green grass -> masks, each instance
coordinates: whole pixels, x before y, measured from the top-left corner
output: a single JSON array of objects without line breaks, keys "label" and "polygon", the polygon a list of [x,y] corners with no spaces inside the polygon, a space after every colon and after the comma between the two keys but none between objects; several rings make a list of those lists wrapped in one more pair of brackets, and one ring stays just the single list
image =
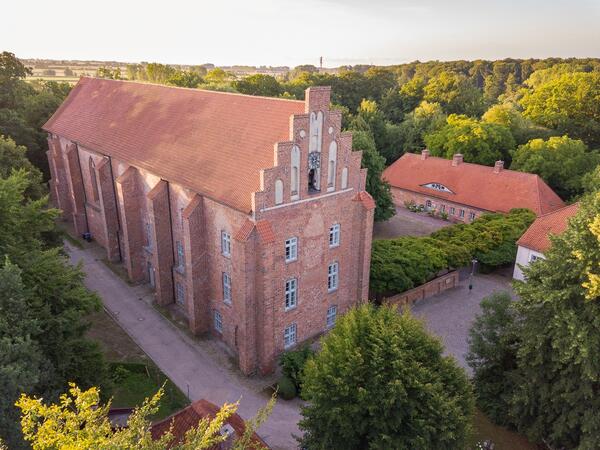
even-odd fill
[{"label": "green grass", "polygon": [[494,450],[537,450],[539,447],[531,443],[523,436],[506,428],[494,424],[478,409],[476,409],[473,425],[474,430],[473,445],[478,442],[482,442],[486,440],[491,440],[495,445]]},{"label": "green grass", "polygon": [[112,390],[112,407],[118,408],[133,407],[141,405],[145,399],[151,397],[164,385],[164,394],[160,402],[159,410],[152,420],[160,420],[187,406],[189,402],[186,396],[155,366],[151,363],[146,364],[138,363],[110,363],[110,371],[113,385]]}]

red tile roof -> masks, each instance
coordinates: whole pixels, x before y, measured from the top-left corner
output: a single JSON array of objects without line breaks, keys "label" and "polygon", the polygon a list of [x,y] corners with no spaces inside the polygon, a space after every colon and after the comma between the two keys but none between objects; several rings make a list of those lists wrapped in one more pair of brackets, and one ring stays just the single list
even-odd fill
[{"label": "red tile roof", "polygon": [[251,193],[259,189],[259,170],[273,166],[273,149],[276,142],[289,140],[290,115],[304,113],[304,102],[228,93],[171,87],[142,83],[83,77],[73,89],[65,101],[43,127],[47,131],[74,141],[85,147],[150,171],[169,181],[173,181],[201,194],[244,212],[251,211]]},{"label": "red tile roof", "polygon": [[538,217],[530,226],[517,242],[518,245],[543,253],[549,249],[551,245],[550,239],[550,235],[557,235],[563,233],[566,229],[568,225],[568,219],[574,216],[579,211],[579,203],[577,203]]},{"label": "red tile roof", "polygon": [[[453,167],[452,161],[444,158],[432,157],[422,159],[421,155],[406,153],[384,171],[383,176],[393,187],[415,192],[424,195],[447,200],[491,212],[507,212],[514,208],[528,208],[539,216],[548,213],[564,206],[564,202],[558,196],[538,175],[503,169],[496,174],[493,167],[463,162]],[[453,193],[442,192],[423,186],[430,183],[440,183]]]},{"label": "red tile roof", "polygon": [[376,204],[374,200],[370,194],[365,191],[361,191],[354,196],[353,201],[357,201],[361,203],[364,207],[365,209],[370,210],[374,209],[376,206]]},{"label": "red tile roof", "polygon": [[[214,418],[219,408],[215,405],[203,399],[193,403],[187,407],[165,419],[152,425],[150,431],[153,439],[158,439],[172,427],[173,440],[171,446],[176,445],[184,440],[186,432],[193,427],[196,427],[201,420],[207,417]],[[241,436],[244,432],[245,428],[245,424],[242,418],[237,414],[233,414],[228,418],[227,422],[234,430],[237,436]],[[258,435],[254,434],[253,439],[254,448],[269,448],[266,444]]]}]

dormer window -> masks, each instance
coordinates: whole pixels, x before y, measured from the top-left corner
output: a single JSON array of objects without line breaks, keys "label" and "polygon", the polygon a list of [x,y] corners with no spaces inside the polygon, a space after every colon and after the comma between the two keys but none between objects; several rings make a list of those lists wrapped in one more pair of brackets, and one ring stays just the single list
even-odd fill
[{"label": "dormer window", "polygon": [[425,184],[421,185],[421,186],[441,192],[452,194],[455,193],[447,187],[440,183],[434,182],[433,182]]}]

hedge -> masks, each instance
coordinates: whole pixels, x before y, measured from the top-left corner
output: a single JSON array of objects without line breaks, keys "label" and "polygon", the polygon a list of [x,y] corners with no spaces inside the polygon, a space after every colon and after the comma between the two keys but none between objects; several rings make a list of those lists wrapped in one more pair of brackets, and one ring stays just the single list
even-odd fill
[{"label": "hedge", "polygon": [[498,267],[514,262],[517,249],[516,242],[534,220],[536,214],[526,209],[513,209],[508,214],[492,213],[483,215],[470,224],[456,224],[434,232],[428,237],[409,236],[385,240],[377,240],[373,242],[371,266],[371,288],[377,296],[400,293],[422,284],[434,278],[441,270],[466,266],[474,257],[488,268]]}]

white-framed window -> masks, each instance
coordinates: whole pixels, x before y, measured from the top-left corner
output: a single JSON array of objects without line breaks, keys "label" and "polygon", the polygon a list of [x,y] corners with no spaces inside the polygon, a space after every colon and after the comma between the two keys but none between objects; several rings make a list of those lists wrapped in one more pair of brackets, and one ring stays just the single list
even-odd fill
[{"label": "white-framed window", "polygon": [[459,217],[462,218],[466,217],[465,216],[465,210],[463,209],[461,209],[459,213]]},{"label": "white-framed window", "polygon": [[289,348],[295,345],[297,340],[297,328],[296,323],[294,323],[284,328],[284,348]]},{"label": "white-framed window", "polygon": [[531,263],[541,259],[545,259],[543,257],[538,255],[532,254],[530,254],[529,258],[529,262]]},{"label": "white-framed window", "polygon": [[288,239],[285,241],[285,261],[288,262],[296,261],[297,259],[297,249],[298,241],[297,237],[293,237]]},{"label": "white-framed window", "polygon": [[335,224],[329,228],[329,246],[330,248],[339,246],[340,244],[340,224]]},{"label": "white-framed window", "polygon": [[290,279],[285,282],[285,310],[289,310],[295,308],[297,304],[298,286],[297,279],[293,278],[295,279]]},{"label": "white-framed window", "polygon": [[326,318],[326,324],[327,328],[332,328],[335,324],[337,313],[337,307],[338,306],[334,305],[328,308]]},{"label": "white-framed window", "polygon": [[225,231],[221,231],[221,250],[223,255],[226,256],[230,256],[231,254],[231,237],[229,233]]},{"label": "white-framed window", "polygon": [[427,208],[431,208],[432,207],[432,203],[431,200],[427,200],[426,202],[426,206]]},{"label": "white-framed window", "polygon": [[185,303],[185,293],[184,286],[182,283],[178,282],[176,284],[175,295],[177,304],[182,305],[186,304]]},{"label": "white-framed window", "polygon": [[470,221],[474,221],[475,219],[475,213],[471,212],[469,214],[469,219]]},{"label": "white-framed window", "polygon": [[182,243],[180,242],[182,241],[176,241],[176,248],[177,264],[179,268],[184,268],[185,264],[184,248]]},{"label": "white-framed window", "polygon": [[454,216],[456,212],[456,211],[454,207],[450,207],[450,215],[453,215]]},{"label": "white-framed window", "polygon": [[214,329],[220,333],[224,332],[223,331],[223,322],[221,313],[218,310],[214,310]]},{"label": "white-framed window", "polygon": [[444,204],[442,204],[440,209],[443,214],[446,210],[446,205]]},{"label": "white-framed window", "polygon": [[338,262],[334,262],[328,266],[328,279],[327,283],[328,291],[329,292],[335,291],[338,287],[338,280],[339,266]]},{"label": "white-framed window", "polygon": [[225,272],[223,272],[222,277],[223,299],[224,303],[230,304],[232,300],[231,283],[231,278],[229,274]]}]

